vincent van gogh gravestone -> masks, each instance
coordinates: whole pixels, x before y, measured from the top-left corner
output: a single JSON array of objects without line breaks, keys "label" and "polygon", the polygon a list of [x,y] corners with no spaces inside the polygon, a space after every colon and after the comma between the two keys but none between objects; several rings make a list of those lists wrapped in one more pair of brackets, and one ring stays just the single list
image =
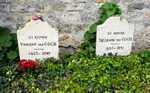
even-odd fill
[{"label": "vincent van gogh gravestone", "polygon": [[27,23],[24,28],[21,28],[23,29],[17,31],[18,43],[19,47],[19,51],[20,59],[40,59],[54,57],[54,58],[58,58],[58,31],[57,31],[49,25],[48,24],[47,22],[42,21],[38,19],[39,20],[31,20],[31,22]]},{"label": "vincent van gogh gravestone", "polygon": [[98,26],[97,28],[97,32],[96,49],[96,54],[99,55],[128,55],[130,54],[132,48],[133,38],[134,29],[134,25],[128,23],[125,19],[121,19],[120,17],[110,17],[110,18],[106,20],[104,24]]}]

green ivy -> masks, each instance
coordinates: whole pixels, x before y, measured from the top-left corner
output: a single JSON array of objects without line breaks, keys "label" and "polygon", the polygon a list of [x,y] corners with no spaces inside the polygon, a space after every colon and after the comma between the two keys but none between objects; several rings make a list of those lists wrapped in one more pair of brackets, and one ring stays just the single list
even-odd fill
[{"label": "green ivy", "polygon": [[19,56],[18,55],[18,50],[17,39],[16,34],[11,33],[11,32],[8,28],[2,27],[0,27],[0,64],[2,64],[3,62],[3,64],[12,62],[17,61]]},{"label": "green ivy", "polygon": [[117,5],[114,3],[106,2],[108,3],[105,3],[101,6],[100,11],[100,16],[98,21],[90,26],[88,31],[85,33],[84,37],[84,41],[81,45],[81,50],[88,54],[89,55],[93,56],[94,54],[95,56],[96,37],[96,32],[97,26],[104,23],[109,17],[117,15],[121,15],[121,10],[118,5]]},{"label": "green ivy", "polygon": [[0,27],[0,90],[3,89],[3,88],[8,86],[10,82],[14,79],[17,72],[16,71],[16,61],[18,61],[19,57],[18,52],[18,48],[16,34],[11,33],[11,32],[8,28],[2,27]]},{"label": "green ivy", "polygon": [[150,77],[150,52],[148,51],[144,51],[139,53],[128,55],[130,56],[114,56],[92,57],[90,58],[79,52],[61,59],[60,60],[50,59],[45,60],[40,62],[40,68],[33,71],[29,73],[17,73],[15,65],[9,66],[8,66],[2,70],[4,74],[0,78],[1,79],[0,83],[1,89],[3,85],[3,91],[6,91],[3,93],[11,93],[12,91],[15,93],[19,93],[17,92],[24,93],[149,93]]}]

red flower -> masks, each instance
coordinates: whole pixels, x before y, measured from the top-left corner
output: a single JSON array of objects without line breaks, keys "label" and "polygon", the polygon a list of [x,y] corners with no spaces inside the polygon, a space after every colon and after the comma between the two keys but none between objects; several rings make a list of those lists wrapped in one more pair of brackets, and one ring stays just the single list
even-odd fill
[{"label": "red flower", "polygon": [[24,70],[31,69],[35,68],[39,66],[39,63],[36,61],[32,60],[28,60],[22,59],[24,60],[21,60],[18,62],[20,70]]}]

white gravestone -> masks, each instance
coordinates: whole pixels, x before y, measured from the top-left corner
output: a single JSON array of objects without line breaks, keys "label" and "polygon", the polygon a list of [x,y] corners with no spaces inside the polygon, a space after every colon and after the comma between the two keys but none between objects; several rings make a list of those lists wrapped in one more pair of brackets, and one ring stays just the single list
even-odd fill
[{"label": "white gravestone", "polygon": [[105,55],[120,55],[122,56],[129,55],[132,49],[133,38],[134,30],[134,26],[133,24],[129,24],[127,20],[125,19],[120,18],[119,16],[114,16],[116,17],[110,17],[109,20],[108,18],[104,24],[98,26],[97,29],[96,46],[96,55],[102,56]]},{"label": "white gravestone", "polygon": [[17,36],[19,49],[20,59],[34,59],[32,60],[39,59],[51,58],[50,57],[58,58],[58,54],[59,50],[58,45],[58,31],[57,31],[53,28],[46,22],[39,20],[31,20],[31,22],[27,23],[23,29],[17,31]]}]

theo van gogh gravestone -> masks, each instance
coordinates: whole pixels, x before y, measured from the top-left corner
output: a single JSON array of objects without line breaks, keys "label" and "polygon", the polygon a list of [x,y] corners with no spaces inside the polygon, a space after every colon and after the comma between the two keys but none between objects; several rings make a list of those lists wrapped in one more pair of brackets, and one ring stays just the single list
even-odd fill
[{"label": "theo van gogh gravestone", "polygon": [[39,19],[33,20],[32,18],[31,22],[27,23],[23,29],[17,31],[18,44],[19,48],[20,59],[34,59],[32,60],[38,59],[49,58],[51,57],[58,58],[58,31],[57,31],[53,28],[46,22],[42,21]]},{"label": "theo van gogh gravestone", "polygon": [[116,55],[126,55],[130,54],[132,46],[133,41],[134,25],[128,23],[127,20],[123,19],[122,19],[119,17],[111,17],[103,24],[98,26],[97,28],[97,32],[96,49],[96,54],[101,56],[104,55],[113,55],[111,54]]}]

